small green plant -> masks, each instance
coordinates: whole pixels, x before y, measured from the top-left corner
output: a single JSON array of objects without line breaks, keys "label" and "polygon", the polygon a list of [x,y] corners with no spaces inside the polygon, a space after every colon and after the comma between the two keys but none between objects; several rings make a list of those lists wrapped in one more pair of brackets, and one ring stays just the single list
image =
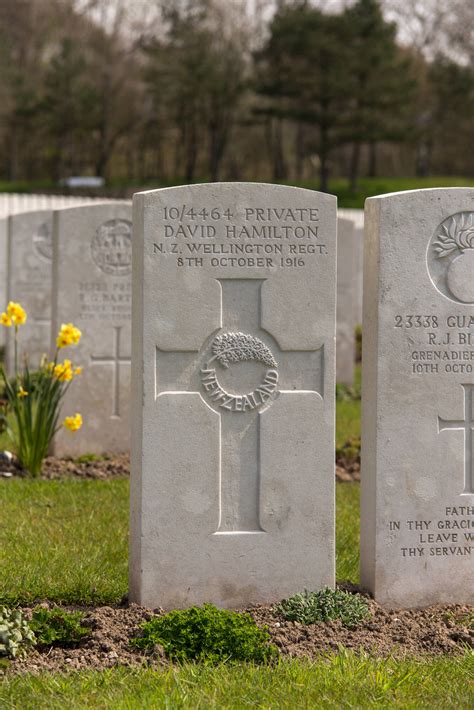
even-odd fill
[{"label": "small green plant", "polygon": [[360,385],[349,386],[343,383],[336,383],[336,401],[359,401],[361,398],[361,389]]},{"label": "small green plant", "polygon": [[336,589],[325,588],[319,591],[311,592],[306,590],[302,593],[293,596],[275,605],[274,610],[282,615],[287,620],[296,621],[305,625],[333,620],[339,620],[348,628],[354,627],[370,616],[369,608],[365,600],[359,595]]},{"label": "small green plant", "polygon": [[470,629],[474,629],[474,612],[469,612],[460,614],[456,614],[451,611],[447,611],[443,616],[444,620],[452,622],[458,626],[466,626]]},{"label": "small green plant", "polygon": [[27,649],[35,645],[36,640],[34,632],[24,617],[22,611],[18,609],[9,609],[5,607],[0,607],[0,657],[4,657],[12,659],[17,657],[26,655]]},{"label": "small green plant", "polygon": [[[70,323],[62,325],[56,341],[57,345],[54,361],[48,362],[44,357],[38,371],[30,370],[26,355],[20,368],[18,351],[19,337],[19,328],[26,323],[27,314],[20,304],[10,301],[5,312],[0,314],[0,324],[8,328],[13,328],[14,364],[14,373],[12,378],[7,377],[3,365],[0,365],[0,379],[4,385],[5,404],[0,414],[1,422],[13,443],[20,465],[34,477],[38,476],[41,472],[43,461],[47,454],[53,437],[60,427],[59,418],[62,401],[72,380],[81,373],[82,368],[73,366],[70,360],[66,359],[62,363],[58,363],[59,349],[79,343],[81,332]],[[82,425],[82,416],[78,413],[65,418],[63,425],[72,432],[77,431]],[[14,426],[10,426],[13,419]]]},{"label": "small green plant", "polygon": [[57,646],[68,647],[77,645],[86,637],[90,635],[90,628],[81,625],[84,614],[81,612],[69,612],[58,607],[51,609],[41,607],[37,607],[33,612],[32,619],[30,625],[36,636],[37,642],[40,647],[51,646]]},{"label": "small green plant", "polygon": [[355,464],[360,464],[361,458],[361,441],[360,437],[352,437],[345,442],[342,446],[336,447],[336,463],[340,466],[348,470]]},{"label": "small green plant", "polygon": [[186,610],[175,610],[163,616],[154,618],[142,626],[142,635],[132,640],[132,644],[142,650],[152,650],[157,644],[161,645],[169,658],[178,661],[200,661],[211,664],[227,661],[240,661],[263,663],[270,661],[278,656],[278,650],[269,643],[270,638],[267,628],[260,629],[249,614],[217,609],[213,604],[204,604],[203,607],[192,607]]}]

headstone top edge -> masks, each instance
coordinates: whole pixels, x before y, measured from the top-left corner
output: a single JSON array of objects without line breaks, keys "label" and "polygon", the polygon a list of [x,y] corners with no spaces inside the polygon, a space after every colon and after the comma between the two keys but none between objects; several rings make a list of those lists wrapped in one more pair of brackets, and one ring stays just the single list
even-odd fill
[{"label": "headstone top edge", "polygon": [[138,199],[143,199],[155,195],[170,194],[174,191],[191,188],[195,191],[201,189],[210,189],[223,186],[228,187],[233,187],[237,189],[254,187],[257,188],[270,188],[274,190],[296,191],[300,194],[305,193],[314,197],[325,200],[328,204],[333,204],[337,207],[337,196],[332,194],[295,186],[268,182],[244,182],[228,182],[198,183],[186,184],[137,192],[133,196],[134,203]]},{"label": "headstone top edge", "polygon": [[474,195],[474,187],[464,186],[460,186],[456,187],[446,187],[424,188],[387,193],[366,198],[364,205],[366,210],[369,205],[406,198],[415,198],[422,195],[428,195],[432,194],[434,196],[440,193],[460,194],[465,193]]},{"label": "headstone top edge", "polygon": [[12,224],[17,221],[19,221],[27,216],[36,217],[34,216],[41,217],[51,216],[54,210],[50,208],[38,210],[29,210],[22,212],[11,214],[2,219],[8,220],[9,223]]}]

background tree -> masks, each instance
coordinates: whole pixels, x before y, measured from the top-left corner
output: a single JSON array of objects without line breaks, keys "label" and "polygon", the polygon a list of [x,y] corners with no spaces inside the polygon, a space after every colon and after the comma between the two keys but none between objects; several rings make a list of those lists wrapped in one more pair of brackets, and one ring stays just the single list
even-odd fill
[{"label": "background tree", "polygon": [[353,78],[349,88],[348,99],[351,103],[350,122],[347,127],[348,137],[352,144],[352,150],[349,172],[350,188],[355,191],[359,174],[361,146],[365,143],[369,148],[369,176],[376,176],[376,146],[379,141],[401,142],[408,139],[412,126],[416,83],[411,72],[411,64],[407,56],[403,56],[396,42],[396,26],[384,19],[380,3],[376,0],[359,0],[347,10],[344,15],[350,31],[350,62],[348,69]]},{"label": "background tree", "polygon": [[260,110],[269,116],[288,119],[311,128],[306,137],[307,152],[315,151],[319,159],[320,190],[327,191],[329,178],[329,162],[332,151],[344,141],[343,129],[347,124],[347,94],[351,92],[351,74],[347,71],[350,57],[348,50],[349,28],[344,16],[326,15],[306,2],[302,2],[289,6],[283,6],[273,19],[267,44],[257,58],[259,66],[256,91],[269,101],[269,105]]}]

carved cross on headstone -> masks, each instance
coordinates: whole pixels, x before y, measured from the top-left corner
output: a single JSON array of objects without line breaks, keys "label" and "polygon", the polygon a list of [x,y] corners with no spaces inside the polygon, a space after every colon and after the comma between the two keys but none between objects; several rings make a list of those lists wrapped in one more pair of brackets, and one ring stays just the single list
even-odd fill
[{"label": "carved cross on headstone", "polygon": [[113,368],[113,404],[111,418],[118,418],[121,416],[120,411],[120,373],[121,365],[126,363],[130,365],[131,361],[130,357],[121,354],[120,341],[122,326],[114,326],[114,351],[112,355],[108,356],[100,356],[90,355],[92,365],[103,364],[112,364]]},{"label": "carved cross on headstone", "polygon": [[458,420],[448,420],[438,417],[438,423],[439,433],[446,430],[460,430],[464,431],[465,459],[464,494],[474,494],[474,413],[473,409],[474,403],[474,384],[462,384],[464,391],[464,419]]},{"label": "carved cross on headstone", "polygon": [[324,356],[323,347],[311,351],[283,350],[272,336],[261,326],[261,290],[265,279],[217,279],[221,287],[221,328],[210,334],[199,351],[166,351],[156,348],[156,398],[178,392],[201,395],[204,406],[209,406],[220,415],[220,508],[216,534],[263,533],[259,517],[261,416],[277,397],[290,395],[296,392],[311,392],[323,398]]}]

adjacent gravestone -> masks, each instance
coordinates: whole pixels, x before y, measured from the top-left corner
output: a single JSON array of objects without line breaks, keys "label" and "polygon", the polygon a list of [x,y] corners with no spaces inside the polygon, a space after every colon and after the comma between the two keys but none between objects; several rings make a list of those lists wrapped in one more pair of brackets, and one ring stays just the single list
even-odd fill
[{"label": "adjacent gravestone", "polygon": [[[7,219],[0,219],[0,310],[4,309],[7,303]],[[0,348],[4,348],[6,341],[6,330],[4,327],[0,327]]]},{"label": "adjacent gravestone", "polygon": [[474,529],[474,189],[436,189],[394,194],[366,200],[366,248],[364,297],[363,384],[363,446],[361,522],[361,580],[379,602],[394,607],[411,607],[439,603],[474,603]]},{"label": "adjacent gravestone", "polygon": [[[6,301],[18,302],[25,308],[28,318],[27,323],[21,330],[19,356],[27,354],[29,364],[32,369],[38,368],[42,357],[49,352],[51,332],[52,236],[52,210],[42,210],[17,214],[8,218],[8,229],[7,292]],[[6,329],[6,367],[11,375],[14,371],[14,329]]]},{"label": "adjacent gravestone", "polygon": [[56,437],[54,450],[57,455],[75,455],[128,450],[130,445],[129,418],[131,345],[130,340],[131,296],[131,248],[132,230],[130,205],[122,202],[83,206],[59,210],[54,213],[53,241],[54,253],[53,286],[53,335],[54,341],[61,324],[71,322],[82,330],[82,337],[78,347],[62,349],[60,356],[72,359],[74,363],[83,366],[83,373],[70,387],[63,409],[64,414],[81,413],[84,421],[82,430],[76,434],[63,430]]},{"label": "adjacent gravestone", "polygon": [[357,296],[357,242],[354,223],[350,220],[338,217],[337,274],[337,329],[336,352],[336,376],[337,382],[352,386],[354,382],[355,362],[355,340]]},{"label": "adjacent gravestone", "polygon": [[227,608],[277,599],[304,590],[334,584],[334,373],[336,226],[336,199],[330,195],[284,186],[238,183],[187,186],[141,193],[134,196],[133,382],[130,597],[150,607],[175,608],[208,601]]}]

